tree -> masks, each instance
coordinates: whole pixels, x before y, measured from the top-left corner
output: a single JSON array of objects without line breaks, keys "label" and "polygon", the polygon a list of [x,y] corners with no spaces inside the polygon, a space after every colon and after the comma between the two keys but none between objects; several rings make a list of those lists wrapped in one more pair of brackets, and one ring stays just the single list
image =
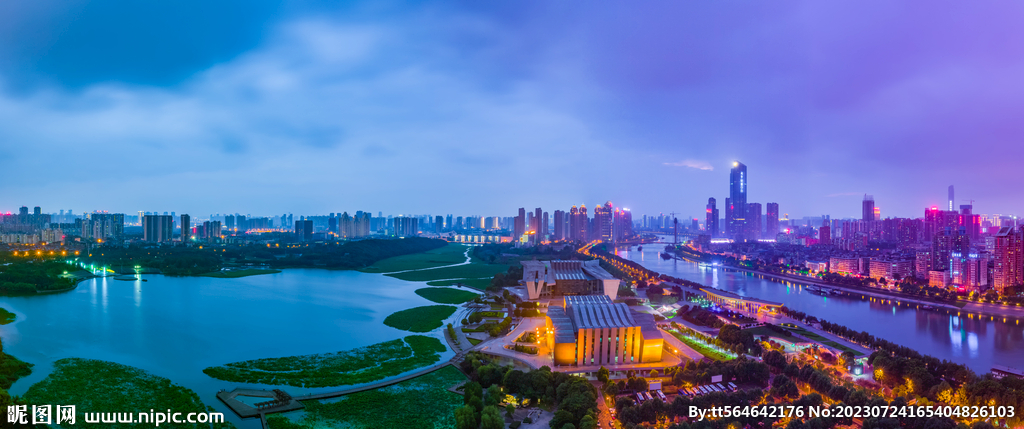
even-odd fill
[{"label": "tree", "polygon": [[603,366],[601,366],[597,373],[597,379],[603,383],[607,383],[609,381],[610,371],[606,368]]},{"label": "tree", "polygon": [[504,421],[497,406],[488,406],[484,408],[481,418],[481,429],[504,429]]},{"label": "tree", "polygon": [[476,411],[473,407],[466,405],[455,410],[456,428],[459,429],[477,429],[478,424],[477,422]]},{"label": "tree", "polygon": [[506,410],[506,416],[511,420],[515,419],[514,418],[515,406],[511,404],[507,404],[505,408]]},{"label": "tree", "polygon": [[485,400],[486,405],[491,406],[497,405],[500,401],[503,395],[500,387],[496,384],[492,384],[487,390],[486,401]]},{"label": "tree", "polygon": [[650,376],[651,378],[655,378],[659,377],[660,374],[659,373],[657,370],[653,370],[650,372]]}]

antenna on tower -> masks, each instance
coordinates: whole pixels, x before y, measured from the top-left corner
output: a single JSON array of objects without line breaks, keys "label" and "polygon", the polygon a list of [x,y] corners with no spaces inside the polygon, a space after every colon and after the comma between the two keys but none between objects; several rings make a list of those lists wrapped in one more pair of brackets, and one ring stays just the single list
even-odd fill
[{"label": "antenna on tower", "polygon": [[676,246],[678,245],[678,220],[676,216],[676,215],[680,213],[675,212],[671,212],[669,213],[673,218],[674,234],[674,238],[673,245]]}]

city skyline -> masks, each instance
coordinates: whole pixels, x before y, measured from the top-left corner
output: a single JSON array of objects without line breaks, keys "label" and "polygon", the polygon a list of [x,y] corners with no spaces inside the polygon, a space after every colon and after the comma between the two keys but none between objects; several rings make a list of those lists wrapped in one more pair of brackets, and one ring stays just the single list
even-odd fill
[{"label": "city skyline", "polygon": [[[548,207],[612,200],[640,212],[683,212],[699,218],[709,195],[723,195],[726,170],[737,159],[751,167],[750,200],[779,202],[785,214],[855,216],[862,194],[875,195],[884,216],[918,216],[924,207],[945,206],[944,188],[955,183],[962,201],[974,200],[979,213],[1024,213],[1024,190],[995,184],[1010,183],[1024,131],[1013,116],[1019,105],[1022,34],[1016,23],[1022,6],[935,7],[917,4],[841,3],[733,8],[694,4],[658,4],[584,11],[537,2],[512,6],[429,3],[358,3],[339,6],[261,3],[204,7],[204,20],[191,13],[194,4],[161,5],[35,2],[4,9],[5,42],[0,42],[0,99],[2,152],[8,163],[0,174],[0,200],[34,205],[128,212],[146,208],[210,214],[244,207],[251,212],[331,212],[337,206],[374,207],[390,212],[504,212],[524,204]],[[787,31],[774,31],[773,23],[785,22]],[[642,29],[624,22],[646,22]]]}]

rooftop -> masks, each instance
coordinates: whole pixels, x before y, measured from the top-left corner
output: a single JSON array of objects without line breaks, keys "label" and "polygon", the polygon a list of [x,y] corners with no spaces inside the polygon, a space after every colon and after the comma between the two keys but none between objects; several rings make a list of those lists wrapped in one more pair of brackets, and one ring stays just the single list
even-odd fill
[{"label": "rooftop", "polygon": [[765,305],[778,306],[782,306],[782,303],[774,302],[751,297],[741,296],[734,293],[714,288],[707,287],[700,289],[706,293],[724,298],[746,301]]}]

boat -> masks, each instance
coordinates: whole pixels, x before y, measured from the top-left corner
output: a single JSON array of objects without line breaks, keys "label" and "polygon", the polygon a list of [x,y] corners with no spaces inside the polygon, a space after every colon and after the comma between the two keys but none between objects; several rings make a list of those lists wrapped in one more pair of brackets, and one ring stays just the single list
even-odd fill
[{"label": "boat", "polygon": [[662,252],[664,253],[660,253],[661,258],[667,260],[672,259],[672,257],[670,254],[666,253]]},{"label": "boat", "polygon": [[638,246],[637,249],[637,251],[642,251],[643,249],[643,247],[642,246]]}]

